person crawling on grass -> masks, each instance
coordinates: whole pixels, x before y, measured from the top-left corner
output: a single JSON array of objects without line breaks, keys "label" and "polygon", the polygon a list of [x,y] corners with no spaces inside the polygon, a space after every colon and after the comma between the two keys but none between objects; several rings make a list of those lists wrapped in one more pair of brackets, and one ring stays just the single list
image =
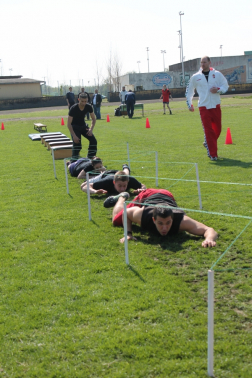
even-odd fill
[{"label": "person crawling on grass", "polygon": [[71,161],[67,163],[68,169],[72,177],[76,177],[80,179],[86,178],[86,173],[88,172],[92,174],[97,174],[106,171],[106,169],[103,165],[102,161],[98,156],[97,158],[96,156],[91,159],[87,158],[81,158],[75,161],[75,162]]},{"label": "person crawling on grass", "polygon": [[[185,231],[193,235],[202,236],[206,239],[202,243],[202,247],[214,247],[218,236],[215,230],[189,217],[181,210],[177,208],[177,204],[172,194],[168,191],[164,189],[147,189],[142,191],[134,198],[133,202],[127,205],[127,240],[138,240],[132,236],[132,222],[140,225],[142,229],[158,236],[164,237],[178,234],[180,232]],[[114,206],[112,218],[112,222],[115,227],[123,227],[123,211],[124,203],[129,197],[128,193],[122,193],[118,196],[114,197],[112,196],[105,199],[106,207],[110,207]],[[125,239],[124,236],[119,242],[124,243]]]},{"label": "person crawling on grass", "polygon": [[[97,177],[93,179],[89,180],[90,195],[91,194],[123,193],[127,195],[129,190],[133,188],[133,194],[138,194],[142,190],[146,189],[146,186],[138,181],[134,177],[130,176],[130,170],[127,164],[123,164],[123,171],[119,171],[113,170],[106,171]],[[85,181],[81,186],[81,190],[87,193],[87,184]]]}]

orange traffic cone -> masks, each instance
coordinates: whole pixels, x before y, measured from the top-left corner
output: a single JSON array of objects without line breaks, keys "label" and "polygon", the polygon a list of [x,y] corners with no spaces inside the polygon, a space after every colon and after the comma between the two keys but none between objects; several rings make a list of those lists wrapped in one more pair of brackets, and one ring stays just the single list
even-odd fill
[{"label": "orange traffic cone", "polygon": [[62,127],[64,124],[64,119],[62,117],[61,122]]},{"label": "orange traffic cone", "polygon": [[2,121],[1,130],[5,130],[4,125],[4,123]]},{"label": "orange traffic cone", "polygon": [[227,128],[227,131],[225,144],[232,144],[232,139],[231,135],[230,128]]},{"label": "orange traffic cone", "polygon": [[107,122],[110,122],[110,119],[108,113],[107,116]]},{"label": "orange traffic cone", "polygon": [[146,118],[146,128],[150,128],[150,125],[149,120],[150,119]]}]

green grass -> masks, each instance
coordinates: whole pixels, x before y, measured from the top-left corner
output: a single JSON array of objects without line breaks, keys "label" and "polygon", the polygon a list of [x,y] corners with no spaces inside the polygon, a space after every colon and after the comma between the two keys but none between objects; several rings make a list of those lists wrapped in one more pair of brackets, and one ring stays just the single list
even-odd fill
[{"label": "green grass", "polygon": [[[142,233],[138,227],[133,228],[138,241],[129,243],[130,268],[125,265],[124,246],[118,242],[124,230],[111,227],[111,210],[102,206],[104,196],[91,198],[92,221],[88,220],[87,196],[79,190],[81,181],[69,177],[69,196],[66,191],[63,161],[56,161],[57,180],[54,176],[51,154],[38,142],[32,142],[27,135],[34,132],[32,119],[20,120],[14,119],[39,117],[46,122],[49,131],[61,131],[69,135],[67,127],[61,126],[59,116],[66,116],[67,112],[44,111],[1,116],[1,120],[15,118],[4,122],[5,130],[0,132],[1,180],[0,192],[1,196],[0,239],[1,250],[0,297],[0,377],[175,377],[207,377],[207,271],[249,223],[248,219],[210,214],[212,212],[252,216],[252,188],[248,185],[228,185],[224,183],[252,184],[251,133],[251,115],[252,99],[236,97],[222,100],[223,130],[218,143],[220,160],[214,163],[209,160],[202,145],[203,135],[198,112],[189,113],[184,102],[170,102],[174,116],[162,116],[162,103],[145,104],[145,115],[149,118],[151,129],[145,129],[145,120],[137,110],[134,119],[113,116],[114,107],[106,106],[102,107],[102,119],[95,125],[95,135],[98,141],[98,154],[109,168],[119,168],[127,159],[127,141],[129,145],[132,173],[149,187],[155,187],[155,151],[158,151],[159,186],[171,190],[180,206],[193,210],[199,210],[193,163],[198,162],[204,213],[188,211],[188,215],[215,228],[220,235],[215,249],[202,249],[200,238],[182,234],[167,241]],[[215,376],[225,378],[252,377],[252,330],[251,257],[251,224],[214,268],[221,270],[215,273]],[[233,145],[225,145],[226,128],[230,127]],[[86,155],[87,143],[84,139],[82,153]],[[110,114],[110,123],[106,122],[106,114]]]}]

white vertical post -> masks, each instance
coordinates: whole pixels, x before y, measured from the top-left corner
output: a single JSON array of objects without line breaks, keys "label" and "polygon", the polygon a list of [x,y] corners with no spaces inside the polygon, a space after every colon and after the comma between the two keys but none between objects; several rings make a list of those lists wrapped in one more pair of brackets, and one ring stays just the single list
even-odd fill
[{"label": "white vertical post", "polygon": [[127,141],[127,149],[128,161],[128,165],[130,169],[130,162],[129,149],[129,144]]},{"label": "white vertical post", "polygon": [[197,184],[198,192],[199,200],[199,204],[201,210],[202,208],[201,194],[200,185],[199,176],[198,169],[198,165],[199,164],[195,163],[196,174]]},{"label": "white vertical post", "polygon": [[125,260],[127,265],[129,265],[128,248],[127,230],[127,213],[126,202],[124,202],[124,210],[123,214],[124,228],[124,232],[125,242],[124,240],[125,248]]},{"label": "white vertical post", "polygon": [[213,370],[214,348],[214,271],[210,270],[208,272],[208,376],[213,377]]},{"label": "white vertical post", "polygon": [[69,193],[68,178],[67,171],[67,166],[65,158],[64,160],[65,174],[66,181],[67,193],[68,195]]},{"label": "white vertical post", "polygon": [[158,187],[158,153],[156,150],[155,154],[156,160],[156,187]]},{"label": "white vertical post", "polygon": [[89,218],[90,222],[92,220],[91,215],[91,208],[90,197],[90,193],[89,178],[89,174],[87,171],[86,176],[87,188],[88,204],[88,208]]},{"label": "white vertical post", "polygon": [[55,162],[54,155],[54,151],[55,150],[51,149],[52,153],[53,163],[54,171],[55,179],[57,179],[56,172]]}]

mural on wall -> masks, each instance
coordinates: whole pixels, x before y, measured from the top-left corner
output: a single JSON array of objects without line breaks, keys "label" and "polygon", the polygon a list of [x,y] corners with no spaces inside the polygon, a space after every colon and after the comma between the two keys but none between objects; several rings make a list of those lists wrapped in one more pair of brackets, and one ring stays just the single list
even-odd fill
[{"label": "mural on wall", "polygon": [[152,81],[155,85],[160,86],[160,87],[164,85],[164,84],[168,86],[172,81],[172,77],[166,73],[160,73],[153,76]]},{"label": "mural on wall", "polygon": [[187,86],[189,82],[190,78],[190,75],[186,73],[185,74],[185,85],[183,85],[183,73],[180,73],[180,86]]},{"label": "mural on wall", "polygon": [[248,80],[251,80],[252,78],[252,59],[248,59]]},{"label": "mural on wall", "polygon": [[238,67],[234,67],[227,69],[221,70],[222,73],[226,78],[229,84],[237,84],[246,83],[246,66],[236,66]]}]

